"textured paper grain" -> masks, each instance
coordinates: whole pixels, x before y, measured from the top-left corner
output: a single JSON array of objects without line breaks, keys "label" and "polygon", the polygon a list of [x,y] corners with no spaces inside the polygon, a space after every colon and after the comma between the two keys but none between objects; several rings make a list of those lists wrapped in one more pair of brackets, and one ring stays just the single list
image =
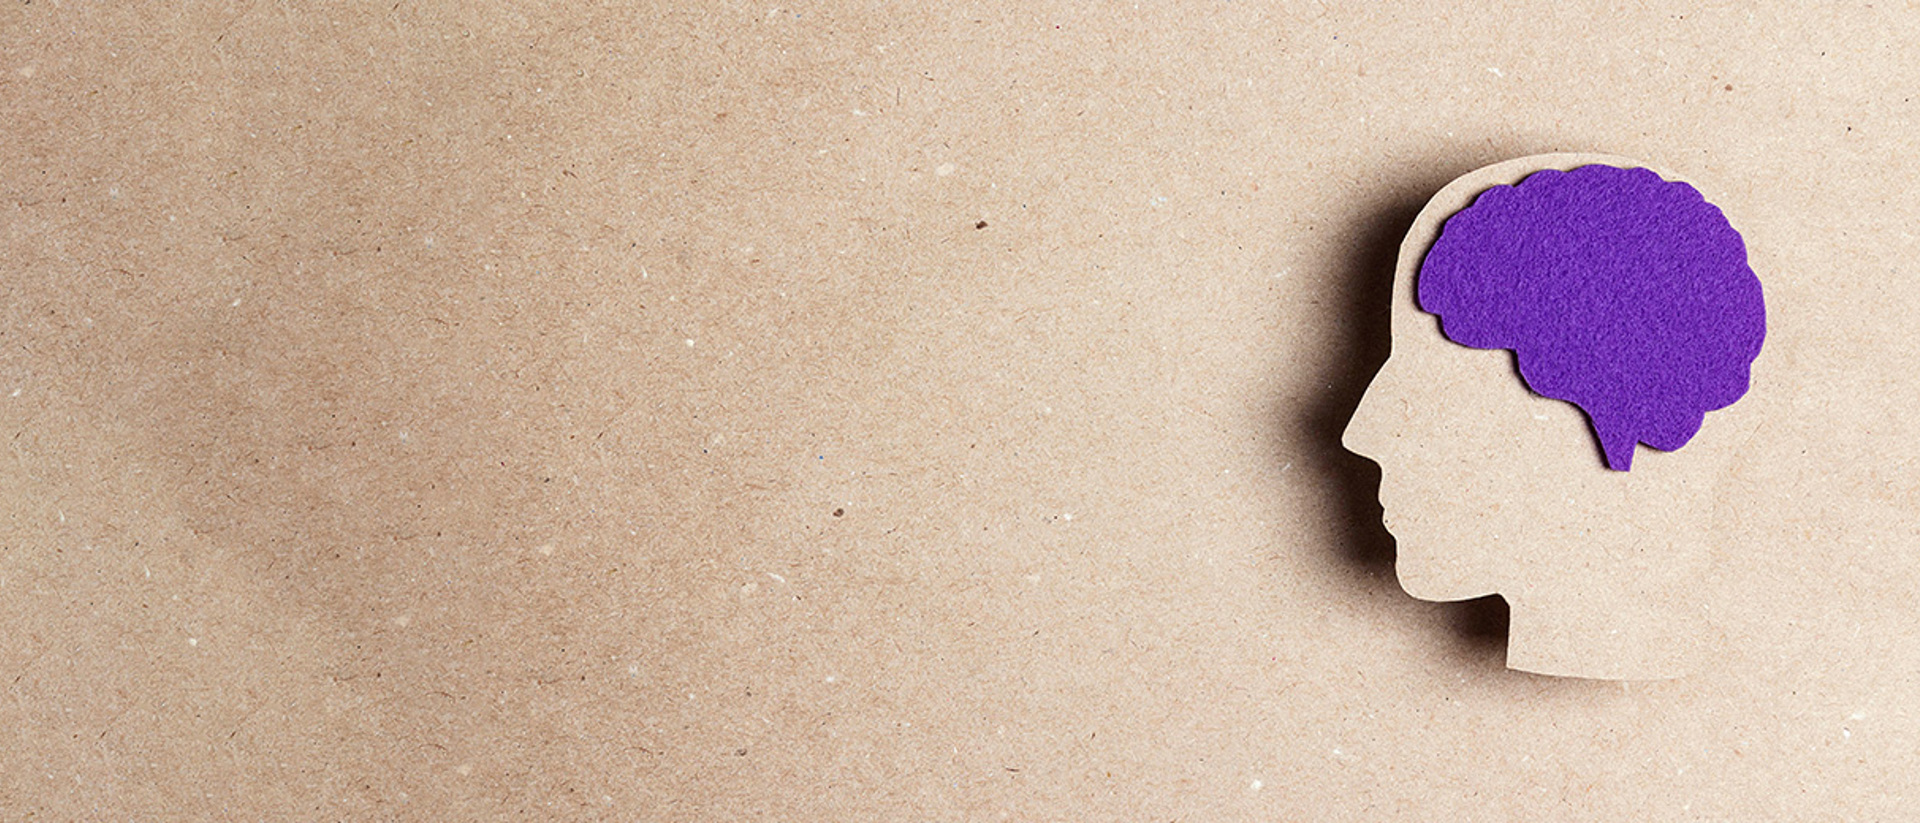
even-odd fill
[{"label": "textured paper grain", "polygon": [[[397,819],[1902,819],[1920,796],[1916,520],[1917,149],[1915,15],[1895,6],[1672,8],[1497,4],[888,5],[32,4],[0,9],[0,441],[0,818]],[[1372,465],[1340,448],[1340,433],[1385,355],[1394,252],[1420,207],[1450,180],[1495,161],[1550,151],[1611,151],[1680,171],[1738,220],[1768,295],[1771,333],[1752,395],[1753,439],[1709,494],[1716,529],[1697,597],[1717,663],[1682,680],[1625,686],[1509,672],[1498,603],[1425,604],[1397,586]]]}]

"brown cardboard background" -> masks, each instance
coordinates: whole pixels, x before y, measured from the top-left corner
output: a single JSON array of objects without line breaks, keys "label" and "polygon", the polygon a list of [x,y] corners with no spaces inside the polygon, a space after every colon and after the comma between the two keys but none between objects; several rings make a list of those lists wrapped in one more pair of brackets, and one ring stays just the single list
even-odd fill
[{"label": "brown cardboard background", "polygon": [[[1349,8],[1312,4],[654,6],[244,3],[139,8],[41,1],[0,10],[0,291],[0,684],[0,806],[11,816],[780,818],[1897,819],[1920,792],[1915,516],[1916,116],[1918,11],[1895,5],[1695,10],[1606,5]],[[1744,537],[1702,597],[1725,633],[1722,668],[1675,682],[1621,685],[1517,675],[1500,667],[1499,608],[1414,602],[1395,585],[1368,464],[1339,449],[1339,432],[1384,351],[1387,293],[1398,238],[1429,195],[1458,174],[1506,157],[1554,150],[1615,152],[1678,171],[1712,195],[1746,236],[1775,330],[1750,399],[1772,409],[1735,476],[1748,498],[1720,513]]]}]

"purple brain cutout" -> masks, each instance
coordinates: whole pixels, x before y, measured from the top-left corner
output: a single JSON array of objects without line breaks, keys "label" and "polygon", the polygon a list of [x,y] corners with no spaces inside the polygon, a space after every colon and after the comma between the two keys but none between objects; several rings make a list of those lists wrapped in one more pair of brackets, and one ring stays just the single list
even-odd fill
[{"label": "purple brain cutout", "polygon": [[1514,186],[1494,186],[1448,220],[1420,268],[1417,284],[1419,306],[1441,318],[1443,333],[1454,342],[1479,349],[1513,349],[1524,381],[1538,394],[1574,403],[1588,415],[1610,469],[1629,471],[1637,442],[1668,452],[1683,447],[1700,428],[1705,412],[1729,406],[1748,390],[1750,365],[1760,351],[1765,333],[1765,313],[1760,282],[1747,264],[1744,243],[1720,211],[1688,184],[1666,181],[1650,170],[1591,165],[1568,171],[1538,171]]}]

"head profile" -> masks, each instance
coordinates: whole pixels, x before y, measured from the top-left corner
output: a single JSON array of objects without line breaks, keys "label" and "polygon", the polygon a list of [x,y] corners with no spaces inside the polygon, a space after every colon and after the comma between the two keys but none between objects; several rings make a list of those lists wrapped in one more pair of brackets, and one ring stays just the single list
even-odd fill
[{"label": "head profile", "polygon": [[[1393,288],[1391,356],[1369,387],[1343,438],[1347,448],[1380,464],[1383,517],[1397,544],[1396,572],[1408,593],[1425,600],[1459,600],[1499,593],[1511,604],[1508,666],[1546,674],[1621,679],[1672,677],[1688,669],[1702,634],[1695,587],[1711,557],[1715,492],[1752,423],[1738,404],[1765,332],[1761,294],[1738,234],[1696,190],[1621,157],[1563,154],[1528,157],[1481,169],[1449,184],[1422,211],[1403,242]],[[1661,451],[1632,460],[1640,443]]]}]

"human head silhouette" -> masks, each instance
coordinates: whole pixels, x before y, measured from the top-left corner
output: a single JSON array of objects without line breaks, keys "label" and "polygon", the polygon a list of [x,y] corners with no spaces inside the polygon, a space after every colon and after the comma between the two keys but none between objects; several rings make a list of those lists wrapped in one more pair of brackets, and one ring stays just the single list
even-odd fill
[{"label": "human head silhouette", "polygon": [[[1541,673],[1614,679],[1666,678],[1685,672],[1701,638],[1697,585],[1712,554],[1715,491],[1752,424],[1737,404],[1764,331],[1760,292],[1738,235],[1696,191],[1624,158],[1599,155],[1540,155],[1497,164],[1457,179],[1429,201],[1402,244],[1392,300],[1392,355],[1375,378],[1345,434],[1346,447],[1381,464],[1383,517],[1397,544],[1396,570],[1404,589],[1420,599],[1453,601],[1500,593],[1512,606],[1508,666]],[[1671,452],[1632,463],[1636,443]]]}]

